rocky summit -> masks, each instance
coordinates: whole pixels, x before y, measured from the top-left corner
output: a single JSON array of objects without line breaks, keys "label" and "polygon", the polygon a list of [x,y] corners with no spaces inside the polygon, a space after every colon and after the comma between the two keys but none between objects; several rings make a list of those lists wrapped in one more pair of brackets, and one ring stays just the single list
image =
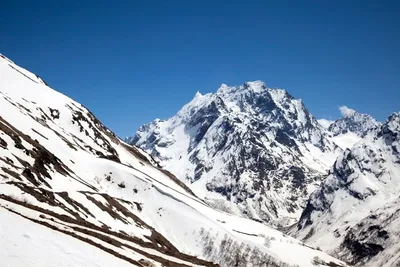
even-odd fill
[{"label": "rocky summit", "polygon": [[140,128],[134,137],[125,140],[141,148],[153,156],[164,167],[185,181],[194,192],[216,208],[278,226],[290,225],[298,219],[308,197],[319,185],[337,156],[342,150],[331,138],[331,134],[322,127],[306,108],[301,100],[293,98],[286,90],[269,88],[260,80],[237,86],[222,85],[216,93],[203,95],[199,93],[174,116],[166,120],[156,120]]},{"label": "rocky summit", "polygon": [[176,175],[193,190],[195,194],[217,209],[266,223],[290,234],[313,247],[317,247],[352,265],[363,266],[398,266],[400,257],[398,244],[400,171],[400,113],[394,113],[382,124],[369,115],[360,113],[344,106],[339,108],[343,116],[335,121],[321,120],[321,124],[315,119],[300,100],[294,98],[286,90],[269,88],[261,80],[237,86],[222,85],[215,93],[203,95],[199,93],[174,116],[166,120],[156,120],[139,128],[135,136],[126,140],[152,155],[157,162]]}]

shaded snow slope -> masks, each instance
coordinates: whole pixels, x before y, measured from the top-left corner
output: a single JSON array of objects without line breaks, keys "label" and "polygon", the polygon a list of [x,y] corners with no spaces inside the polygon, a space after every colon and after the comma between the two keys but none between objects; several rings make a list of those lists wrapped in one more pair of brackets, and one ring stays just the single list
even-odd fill
[{"label": "shaded snow slope", "polygon": [[[39,76],[17,66],[2,55],[0,59],[0,217],[2,221],[0,236],[5,236],[4,232],[12,228],[16,232],[6,237],[7,243],[1,243],[1,253],[9,260],[6,264],[14,266],[23,265],[37,261],[45,262],[47,249],[60,256],[59,260],[53,259],[47,263],[53,265],[63,262],[80,263],[89,265],[97,264],[145,266],[235,266],[314,266],[316,259],[322,264],[333,262],[342,265],[339,261],[322,252],[306,246],[300,242],[260,223],[215,210],[193,194],[191,190],[172,174],[160,168],[151,157],[139,149],[123,142],[97,120],[93,114],[80,104],[50,88]],[[29,235],[40,251],[34,254],[9,247],[12,242],[23,248],[24,233],[28,229],[40,232],[40,236],[35,234]],[[312,143],[311,136],[319,135],[311,130],[304,132],[304,137]],[[93,253],[101,262],[85,257]],[[71,255],[65,260],[64,255]]]},{"label": "shaded snow slope", "polygon": [[323,119],[318,119],[318,122],[323,128],[328,129],[331,124],[335,122],[332,120],[325,119],[321,118]]},{"label": "shaded snow slope", "polygon": [[398,211],[400,207],[398,203],[400,183],[400,113],[393,113],[382,126],[339,156],[332,168],[328,177],[322,184],[318,190],[312,194],[298,224],[298,230],[295,235],[313,246],[318,246],[349,262],[363,266],[398,266],[399,262],[398,255],[400,248],[398,241]]}]

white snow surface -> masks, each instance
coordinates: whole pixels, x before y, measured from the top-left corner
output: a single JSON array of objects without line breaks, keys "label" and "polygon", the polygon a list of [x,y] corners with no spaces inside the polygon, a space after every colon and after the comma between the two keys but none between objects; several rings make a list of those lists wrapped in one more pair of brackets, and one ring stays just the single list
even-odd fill
[{"label": "white snow surface", "polygon": [[3,267],[52,267],[57,266],[62,267],[73,266],[96,267],[102,267],[117,266],[124,267],[133,266],[129,263],[84,242],[44,226],[32,222],[18,215],[12,213],[2,208],[0,208],[0,244],[0,256]]},{"label": "white snow surface", "polygon": [[362,137],[356,133],[352,132],[347,132],[349,133],[340,134],[332,137],[332,139],[340,148],[344,150],[352,148],[354,144],[355,144],[359,141],[362,140]]},{"label": "white snow surface", "polygon": [[334,120],[330,120],[322,118],[323,119],[318,119],[318,122],[323,128],[328,129],[331,124],[334,123]]}]

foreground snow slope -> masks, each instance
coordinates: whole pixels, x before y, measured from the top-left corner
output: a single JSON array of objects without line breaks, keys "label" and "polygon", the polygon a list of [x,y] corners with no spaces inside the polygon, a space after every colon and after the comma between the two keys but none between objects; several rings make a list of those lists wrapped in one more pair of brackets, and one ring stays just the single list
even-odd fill
[{"label": "foreground snow slope", "polygon": [[44,226],[37,224],[31,222],[18,215],[8,211],[3,208],[0,208],[0,244],[0,256],[3,267],[34,267],[39,266],[43,267],[66,266],[105,267],[114,266],[127,267],[132,265],[125,261],[103,251],[93,246],[89,246],[84,242]]},{"label": "foreground snow slope", "polygon": [[336,161],[328,177],[317,191],[312,194],[299,222],[296,236],[311,245],[318,246],[347,261],[362,266],[399,266],[399,233],[398,228],[400,207],[399,203],[400,175],[400,113],[393,113],[386,122],[375,131],[370,132],[365,138],[343,153]]},{"label": "foreground snow slope", "polygon": [[[310,266],[342,263],[322,252],[306,246],[300,242],[260,223],[214,210],[191,192],[182,182],[170,173],[159,168],[152,158],[138,149],[124,143],[102,124],[82,105],[48,87],[41,78],[21,68],[3,56],[0,59],[0,214],[4,231],[13,227],[15,232],[7,238],[7,243],[1,243],[1,252],[11,265],[45,258],[49,243],[47,237],[61,236],[54,242],[72,261],[81,259],[83,263],[98,264],[76,252],[72,247],[82,247],[90,253],[102,254],[105,263],[114,260],[109,266],[118,265],[120,261],[138,266],[227,266]],[[19,244],[25,226],[40,229],[44,236],[30,235],[33,241],[43,248],[42,252],[33,254],[7,247],[12,243]]]}]

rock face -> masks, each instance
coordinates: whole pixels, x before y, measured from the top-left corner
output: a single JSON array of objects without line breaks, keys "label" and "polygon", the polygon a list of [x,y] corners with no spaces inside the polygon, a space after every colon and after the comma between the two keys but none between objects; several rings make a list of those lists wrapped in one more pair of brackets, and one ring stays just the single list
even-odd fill
[{"label": "rock face", "polygon": [[345,115],[331,124],[328,129],[335,137],[339,135],[344,134],[351,132],[356,134],[361,137],[366,137],[367,133],[379,127],[381,124],[378,122],[371,116],[367,114],[363,114],[353,111],[350,113]]},{"label": "rock face", "polygon": [[328,177],[322,183],[319,189],[312,194],[298,224],[298,229],[295,235],[314,246],[319,246],[323,249],[330,252],[348,262],[362,266],[396,266],[400,265],[399,251],[400,251],[398,230],[400,203],[398,198],[400,185],[400,113],[393,113],[388,120],[375,130],[366,134],[365,138],[339,156],[332,168]]},{"label": "rock face", "polygon": [[[135,147],[125,143],[106,127],[85,107],[51,88],[38,76],[18,66],[4,56],[0,56],[0,235],[1,263],[6,266],[38,266],[48,267],[65,265],[76,266],[150,266],[154,267],[169,266],[250,266],[301,266],[312,267],[316,257],[327,263],[344,264],[322,252],[308,247],[291,237],[260,223],[215,210],[194,195],[192,191],[171,173],[159,167],[152,157]],[[217,102],[208,106],[213,110],[217,109]],[[286,249],[295,252],[288,255]]]},{"label": "rock face", "polygon": [[165,121],[157,120],[141,127],[134,137],[125,140],[141,148],[153,156],[164,167],[189,184],[196,194],[220,209],[277,225],[287,225],[293,223],[298,218],[308,196],[319,184],[334,161],[336,155],[342,151],[338,146],[331,141],[327,132],[306,109],[301,100],[295,99],[285,90],[268,88],[263,82],[255,81],[232,87],[223,84],[216,93],[203,95],[199,93],[174,116]]}]

